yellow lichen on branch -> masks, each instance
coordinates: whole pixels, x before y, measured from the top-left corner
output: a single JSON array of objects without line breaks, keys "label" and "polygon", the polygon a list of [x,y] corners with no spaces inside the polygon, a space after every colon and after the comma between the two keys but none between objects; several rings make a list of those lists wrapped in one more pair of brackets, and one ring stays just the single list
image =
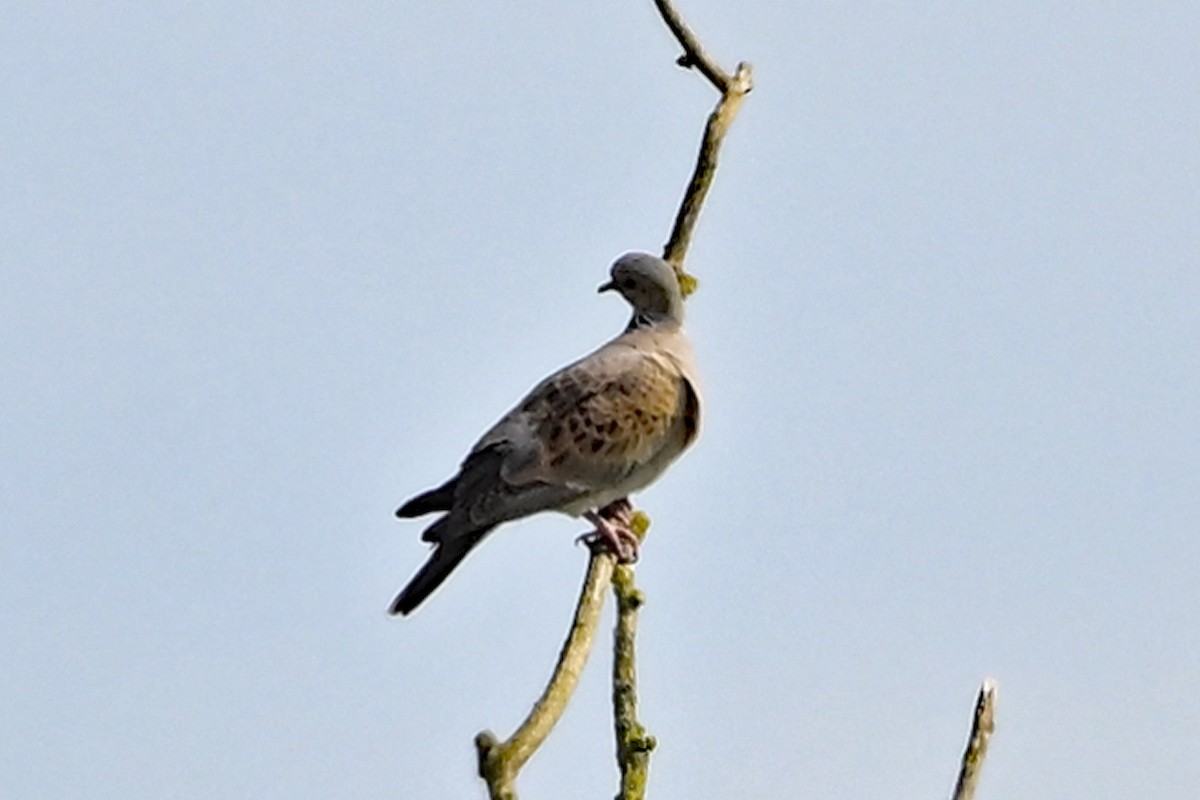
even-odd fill
[{"label": "yellow lichen on branch", "polygon": [[[617,565],[613,574],[613,588],[617,603],[617,618],[614,634],[613,684],[612,689],[617,759],[621,774],[621,786],[618,800],[643,800],[648,782],[649,757],[656,744],[655,738],[648,733],[637,717],[636,633],[639,610],[646,600],[643,594],[636,586],[634,569],[629,565]],[[632,530],[643,542],[650,523],[649,517],[642,512],[636,512],[631,524]]]}]

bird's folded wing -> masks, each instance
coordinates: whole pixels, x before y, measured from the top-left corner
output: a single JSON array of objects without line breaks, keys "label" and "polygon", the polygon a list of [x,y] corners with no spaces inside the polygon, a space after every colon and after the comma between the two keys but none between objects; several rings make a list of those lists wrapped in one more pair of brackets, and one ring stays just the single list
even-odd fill
[{"label": "bird's folded wing", "polygon": [[[469,529],[485,528],[513,519],[517,519],[541,511],[559,508],[574,501],[585,493],[584,489],[569,484],[538,481],[518,483],[507,480],[502,474],[506,460],[512,455],[512,450],[501,443],[471,453],[463,465],[455,489],[454,505],[447,516],[448,524],[464,526]],[[438,541],[441,533],[431,528],[423,538],[429,541]]]},{"label": "bird's folded wing", "polygon": [[695,433],[693,390],[674,362],[651,351],[614,343],[548,377],[486,435],[475,450],[504,442],[510,449],[501,473],[506,481],[517,485],[536,481],[592,489],[614,485],[667,448],[682,449]]}]

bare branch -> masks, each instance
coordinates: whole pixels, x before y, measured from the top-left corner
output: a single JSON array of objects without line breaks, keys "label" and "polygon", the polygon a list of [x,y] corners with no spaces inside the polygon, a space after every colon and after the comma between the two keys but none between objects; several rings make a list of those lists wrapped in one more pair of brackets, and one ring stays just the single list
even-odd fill
[{"label": "bare branch", "polygon": [[741,64],[733,82],[735,86],[744,88],[723,96],[709,117],[694,170],[680,207],[669,239],[664,248],[664,258],[680,272],[685,296],[695,290],[696,280],[681,269],[683,265],[699,214],[716,172],[719,151],[724,138],[750,87],[749,65]]},{"label": "bare branch", "polygon": [[487,784],[491,800],[516,800],[515,780],[520,770],[543,742],[562,715],[575,689],[590,652],[608,587],[611,582],[615,558],[609,553],[593,549],[571,627],[550,680],[525,720],[509,739],[501,743],[490,731],[482,732],[475,737],[480,776]]},{"label": "bare branch", "polygon": [[666,24],[685,52],[677,60],[678,65],[685,68],[695,67],[723,94],[728,93],[731,78],[707,52],[674,6],[671,0],[654,0],[655,4]]},{"label": "bare branch", "polygon": [[990,737],[994,730],[994,715],[997,692],[996,682],[990,677],[983,682],[976,700],[971,731],[967,746],[962,758],[961,766],[952,800],[973,800],[983,762],[986,756]]},{"label": "bare branch", "polygon": [[727,132],[738,112],[745,97],[753,88],[750,64],[740,62],[732,75],[724,71],[704,49],[670,0],[653,0],[668,27],[679,42],[685,53],[676,62],[685,67],[696,67],[722,95],[708,119],[695,168],[677,214],[670,237],[664,248],[664,258],[676,268],[685,297],[695,290],[698,281],[682,268],[700,211],[716,171],[719,150]]},{"label": "bare branch", "polygon": [[[636,629],[639,609],[644,602],[644,596],[635,584],[633,567],[625,565],[617,565],[613,575],[613,588],[617,603],[617,619],[614,636],[613,690],[614,722],[618,766],[621,772],[621,786],[618,800],[644,800],[648,778],[650,754],[656,744],[654,737],[649,735],[637,717]],[[631,526],[635,533],[643,540],[649,525],[649,517],[638,511]]]}]

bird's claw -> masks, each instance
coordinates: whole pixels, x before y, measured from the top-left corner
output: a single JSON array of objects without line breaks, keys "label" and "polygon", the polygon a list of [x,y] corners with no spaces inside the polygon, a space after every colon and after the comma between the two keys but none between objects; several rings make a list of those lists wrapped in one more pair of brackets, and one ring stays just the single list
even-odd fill
[{"label": "bird's claw", "polygon": [[594,530],[577,537],[576,543],[583,542],[594,551],[598,548],[602,548],[616,557],[619,563],[626,564],[636,563],[639,557],[640,538],[629,528],[632,512],[632,505],[626,500],[622,499],[608,505],[598,513],[589,511],[585,516],[595,526]]},{"label": "bird's claw", "polygon": [[597,512],[599,516],[607,520],[615,521],[622,525],[627,527],[631,524],[633,513],[633,507],[631,502],[626,498],[621,498],[608,504]]},{"label": "bird's claw", "polygon": [[577,545],[582,543],[594,552],[604,552],[612,554],[620,564],[635,564],[639,559],[639,551],[636,536],[631,534],[632,539],[619,535],[612,539],[605,536],[598,531],[594,530],[578,536],[575,541]]}]

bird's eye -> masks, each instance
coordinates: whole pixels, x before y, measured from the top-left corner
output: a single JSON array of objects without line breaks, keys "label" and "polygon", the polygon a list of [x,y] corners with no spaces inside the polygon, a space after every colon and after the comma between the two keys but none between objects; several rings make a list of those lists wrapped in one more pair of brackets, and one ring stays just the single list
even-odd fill
[{"label": "bird's eye", "polygon": [[620,287],[628,290],[634,288],[635,282],[630,278],[624,278],[619,282]]}]

